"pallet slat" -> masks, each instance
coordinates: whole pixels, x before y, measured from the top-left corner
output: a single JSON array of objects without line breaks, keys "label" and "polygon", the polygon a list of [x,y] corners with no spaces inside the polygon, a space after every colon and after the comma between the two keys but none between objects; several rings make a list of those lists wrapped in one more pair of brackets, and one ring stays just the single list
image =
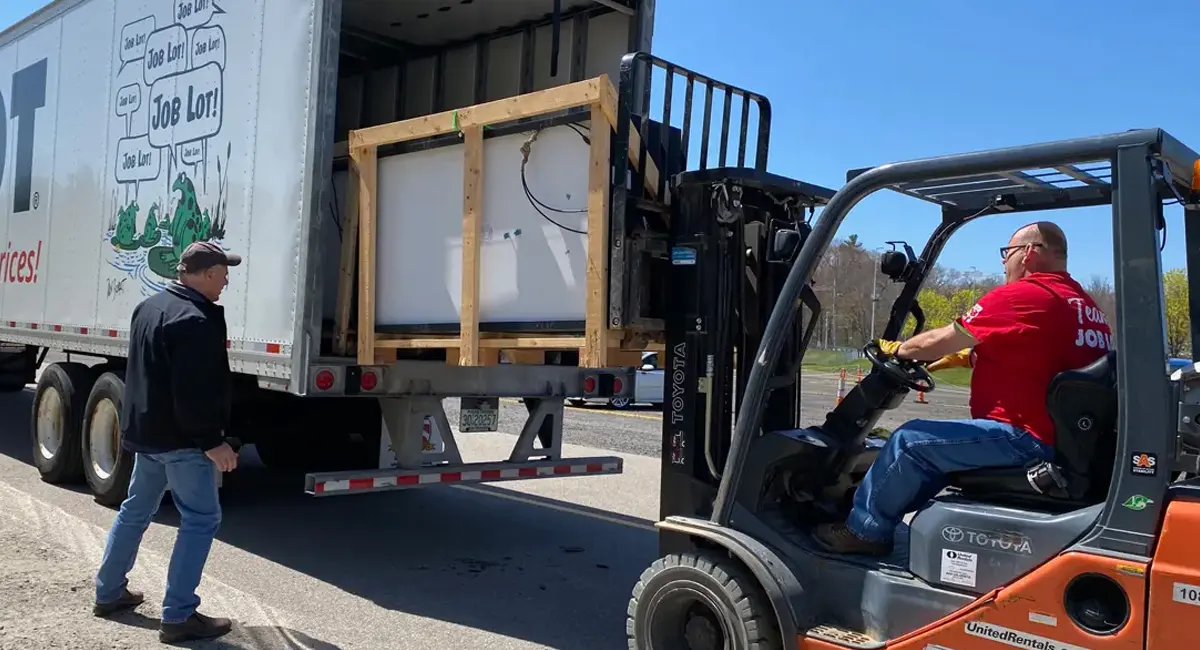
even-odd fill
[{"label": "pallet slat", "polygon": [[483,208],[483,189],[482,180],[484,157],[483,126],[468,126],[464,132],[464,167],[462,273],[460,323],[460,348],[458,365],[471,366],[481,365],[479,352],[481,248],[482,244]]}]

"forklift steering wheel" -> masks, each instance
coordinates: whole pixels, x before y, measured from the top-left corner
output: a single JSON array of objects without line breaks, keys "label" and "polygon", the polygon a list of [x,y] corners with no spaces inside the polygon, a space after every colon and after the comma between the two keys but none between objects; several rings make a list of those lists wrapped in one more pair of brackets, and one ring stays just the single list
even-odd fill
[{"label": "forklift steering wheel", "polygon": [[894,382],[911,390],[922,392],[932,392],[935,387],[935,383],[930,373],[920,362],[901,359],[885,355],[876,342],[872,341],[863,347],[863,353],[875,368],[879,369]]}]

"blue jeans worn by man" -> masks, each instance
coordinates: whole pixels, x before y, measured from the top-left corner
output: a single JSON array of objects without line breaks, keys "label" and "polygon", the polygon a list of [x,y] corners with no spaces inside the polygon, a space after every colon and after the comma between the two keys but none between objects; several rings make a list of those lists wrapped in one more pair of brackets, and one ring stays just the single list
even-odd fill
[{"label": "blue jeans worn by man", "polygon": [[946,473],[983,468],[1019,466],[1035,460],[1052,460],[1054,451],[1027,432],[1012,425],[986,419],[939,421],[918,419],[910,421],[893,431],[855,493],[853,509],[843,528],[857,537],[856,546],[867,554],[886,554],[892,550],[894,530],[905,514],[934,497],[947,485]]},{"label": "blue jeans worn by man", "polygon": [[127,591],[127,575],[134,565],[142,537],[169,486],[173,502],[180,515],[177,538],[169,564],[161,622],[168,624],[182,624],[195,613],[201,601],[196,592],[211,545],[222,518],[218,495],[218,471],[214,463],[199,449],[183,449],[158,454],[136,454],[128,497],[123,503],[109,534],[103,560],[96,578],[96,603],[101,606],[119,602]]},{"label": "blue jeans worn by man", "polygon": [[110,532],[103,562],[97,573],[94,614],[103,617],[141,605],[144,595],[127,587],[127,575],[134,565],[142,537],[168,488],[181,519],[168,573],[159,638],[166,643],[219,637],[233,629],[230,619],[208,617],[196,611],[199,601],[196,592],[221,516],[218,495],[218,472],[229,472],[237,467],[237,453],[224,436],[231,423],[233,385],[227,350],[227,328],[223,308],[215,303],[228,282],[228,267],[240,264],[241,259],[211,242],[195,242],[184,251],[178,266],[179,280],[139,304],[133,312],[120,417],[121,447],[135,458],[128,491]]}]

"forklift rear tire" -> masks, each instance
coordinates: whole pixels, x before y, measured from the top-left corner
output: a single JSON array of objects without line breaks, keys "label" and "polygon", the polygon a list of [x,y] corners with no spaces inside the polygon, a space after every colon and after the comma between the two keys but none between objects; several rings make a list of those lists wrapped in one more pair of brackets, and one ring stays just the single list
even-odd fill
[{"label": "forklift rear tire", "polygon": [[627,609],[627,636],[629,650],[776,650],[782,646],[774,613],[757,581],[736,561],[721,553],[701,551],[669,555],[656,561],[641,575]]}]

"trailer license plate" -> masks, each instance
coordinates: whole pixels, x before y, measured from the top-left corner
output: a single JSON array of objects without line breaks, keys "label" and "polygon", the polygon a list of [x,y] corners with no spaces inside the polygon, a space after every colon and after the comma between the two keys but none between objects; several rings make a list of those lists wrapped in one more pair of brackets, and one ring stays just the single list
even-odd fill
[{"label": "trailer license plate", "polygon": [[493,432],[498,430],[498,413],[499,400],[495,398],[462,398],[459,413],[459,430],[464,433],[483,432]]}]

